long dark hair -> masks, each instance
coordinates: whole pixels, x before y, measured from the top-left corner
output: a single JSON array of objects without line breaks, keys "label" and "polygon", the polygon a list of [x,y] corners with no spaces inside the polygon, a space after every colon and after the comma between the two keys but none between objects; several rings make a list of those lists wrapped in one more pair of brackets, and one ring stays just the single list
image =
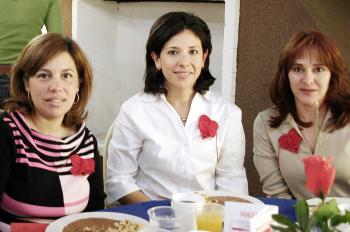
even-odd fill
[{"label": "long dark hair", "polygon": [[153,51],[159,57],[164,44],[174,36],[187,29],[192,31],[201,41],[203,52],[208,51],[208,55],[203,68],[202,67],[201,73],[194,86],[194,91],[204,94],[214,82],[215,78],[211,74],[209,70],[209,57],[212,50],[211,38],[210,31],[206,23],[200,18],[190,13],[182,12],[170,12],[157,19],[151,28],[146,47],[146,67],[144,77],[145,84],[143,92],[155,94],[162,93],[167,93],[164,84],[164,77],[162,71],[157,69],[151,55]]},{"label": "long dark hair", "polygon": [[274,128],[278,127],[285,119],[289,112],[298,124],[304,127],[308,127],[312,126],[312,122],[303,122],[298,115],[296,109],[294,97],[289,83],[288,74],[295,60],[303,56],[307,52],[312,50],[316,51],[318,60],[330,70],[331,76],[329,86],[326,94],[325,101],[326,106],[330,109],[332,115],[331,119],[327,123],[326,130],[331,131],[344,127],[350,120],[350,83],[346,65],[340,52],[332,38],[322,32],[314,31],[304,31],[296,33],[292,36],[286,45],[279,59],[278,68],[270,87],[270,97],[280,115],[270,117],[270,126]]}]

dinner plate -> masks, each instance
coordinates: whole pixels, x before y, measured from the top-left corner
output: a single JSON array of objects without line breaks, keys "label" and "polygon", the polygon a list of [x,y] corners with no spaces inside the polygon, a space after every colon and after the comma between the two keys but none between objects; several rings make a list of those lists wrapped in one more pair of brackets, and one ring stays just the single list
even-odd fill
[{"label": "dinner plate", "polygon": [[197,191],[195,192],[201,195],[206,197],[215,196],[221,196],[236,197],[244,199],[251,202],[251,203],[256,204],[265,204],[260,200],[258,199],[248,195],[235,193],[228,191]]},{"label": "dinner plate", "polygon": [[118,220],[128,220],[142,225],[146,227],[147,226],[149,225],[149,222],[139,217],[134,216],[132,215],[120,213],[106,212],[85,212],[87,213],[82,213],[70,215],[61,218],[56,220],[50,224],[49,225],[46,229],[46,232],[52,232],[63,231],[63,228],[67,225],[72,222],[80,219],[91,218],[104,218]]},{"label": "dinner plate", "polygon": [[[335,199],[338,205],[341,204],[346,203],[350,203],[350,198],[333,197],[326,197],[326,202],[330,201],[331,199]],[[317,206],[320,202],[321,204],[321,199],[319,198],[311,198],[313,199],[308,199],[307,202],[309,206]]]}]

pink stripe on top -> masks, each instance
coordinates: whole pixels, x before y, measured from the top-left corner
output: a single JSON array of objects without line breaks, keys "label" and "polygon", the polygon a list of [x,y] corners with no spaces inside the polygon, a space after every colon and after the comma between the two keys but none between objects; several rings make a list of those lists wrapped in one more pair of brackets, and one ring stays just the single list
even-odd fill
[{"label": "pink stripe on top", "polygon": [[[51,162],[43,160],[42,158],[35,153],[26,152],[24,149],[17,149],[17,153],[20,154],[22,154],[26,156],[26,158],[31,158],[39,161],[43,163],[48,166],[55,166],[57,165],[56,162]],[[64,161],[67,163],[68,161],[69,160]]]},{"label": "pink stripe on top", "polygon": [[[48,152],[44,150],[37,147],[32,137],[28,133],[22,125],[13,114],[14,113],[10,113],[17,126],[19,129],[30,143],[39,151],[44,154],[48,156],[55,157],[60,157],[60,153],[56,152]],[[24,116],[19,113],[19,114],[23,121],[24,120]]]},{"label": "pink stripe on top", "polygon": [[9,196],[5,193],[2,196],[1,208],[18,216],[37,217],[60,217],[65,215],[65,212],[64,207],[51,207],[32,205],[25,203],[17,201]]},{"label": "pink stripe on top", "polygon": [[[22,125],[19,121],[14,115],[13,113],[10,113],[18,129],[27,140],[40,152],[45,155],[53,157],[64,156],[68,156],[70,152],[66,154],[62,151],[61,154],[57,155],[59,150],[73,150],[77,148],[81,143],[84,137],[81,134],[78,138],[77,135],[83,131],[85,127],[85,123],[83,122],[78,131],[74,134],[64,139],[61,139],[53,136],[42,134],[36,131],[31,129],[26,121],[25,117],[19,112],[17,112],[18,116],[20,117],[23,122]],[[56,150],[56,152],[51,152],[46,149],[52,150]],[[27,127],[31,132],[27,132],[25,127]],[[35,138],[39,138],[43,140],[48,140],[46,141],[41,141]],[[44,147],[44,148],[37,147],[39,146]]]},{"label": "pink stripe on top", "polygon": [[[59,142],[68,143],[71,141],[69,140],[75,139],[73,138],[83,130],[85,126],[85,122],[83,122],[79,129],[75,134],[68,137],[64,139],[58,138],[54,136],[47,135],[41,134],[41,133],[34,130],[31,130],[31,132],[34,136],[39,138]],[[26,122],[23,116],[24,115],[20,115],[21,117],[28,127],[29,127]]]},{"label": "pink stripe on top", "polygon": [[51,171],[53,172],[57,172],[57,168],[53,167],[50,167],[40,163],[31,162],[26,158],[17,158],[16,161],[16,163],[21,163],[23,164],[24,163],[29,165],[27,166],[39,168],[45,170]]},{"label": "pink stripe on top", "polygon": [[69,202],[65,203],[66,208],[67,207],[76,206],[83,204],[84,204],[89,200],[89,196],[86,197],[80,200],[73,202]]},{"label": "pink stripe on top", "polygon": [[50,149],[54,149],[58,150],[62,149],[62,146],[58,144],[46,143],[41,141],[35,140],[35,143],[38,145],[46,147]]}]

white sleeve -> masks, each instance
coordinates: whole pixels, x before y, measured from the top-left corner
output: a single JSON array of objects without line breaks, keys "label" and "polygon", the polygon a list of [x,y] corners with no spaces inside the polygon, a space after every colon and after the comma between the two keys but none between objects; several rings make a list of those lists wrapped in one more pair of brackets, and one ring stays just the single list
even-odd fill
[{"label": "white sleeve", "polygon": [[237,193],[244,194],[248,194],[248,184],[245,169],[243,165],[244,164],[245,148],[245,136],[241,120],[242,114],[240,109],[236,105],[234,111],[228,116],[229,120],[227,128],[225,130],[223,145],[219,155],[219,159],[216,168],[216,188],[220,190],[224,190],[231,191]]},{"label": "white sleeve", "polygon": [[113,134],[108,147],[108,163],[107,186],[107,203],[111,203],[130,193],[131,193],[140,189],[136,184],[135,176],[136,176],[138,169],[138,156],[141,150],[142,144],[142,139],[138,135],[135,123],[131,117],[131,113],[129,112],[122,105],[118,118],[118,120],[114,128]]}]

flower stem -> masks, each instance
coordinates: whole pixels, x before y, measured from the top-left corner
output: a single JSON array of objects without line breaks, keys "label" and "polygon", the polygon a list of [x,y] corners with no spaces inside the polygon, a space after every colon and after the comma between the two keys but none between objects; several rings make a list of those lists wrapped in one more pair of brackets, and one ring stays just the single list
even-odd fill
[{"label": "flower stem", "polygon": [[322,201],[322,204],[325,204],[325,196],[323,192],[321,190],[319,196]]},{"label": "flower stem", "polygon": [[[319,103],[317,100],[316,105],[316,131],[317,129],[316,134],[316,148],[319,143],[320,151],[323,151],[322,145],[321,141],[319,137],[320,137],[321,126],[319,114]],[[314,152],[315,154],[315,150],[316,150],[315,148]]]}]

